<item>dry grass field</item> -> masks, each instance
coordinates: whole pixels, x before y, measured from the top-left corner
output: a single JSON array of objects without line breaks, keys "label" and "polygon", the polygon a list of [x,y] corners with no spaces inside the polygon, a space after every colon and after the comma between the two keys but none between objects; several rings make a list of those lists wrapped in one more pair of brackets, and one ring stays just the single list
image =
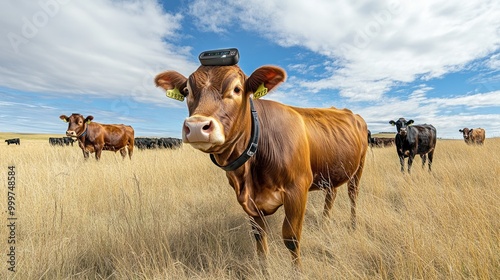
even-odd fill
[{"label": "dry grass field", "polygon": [[[0,279],[265,279],[257,263],[254,242],[249,223],[222,171],[213,165],[208,156],[187,146],[174,150],[136,150],[132,159],[122,160],[119,153],[103,152],[101,162],[96,162],[92,153],[90,160],[85,161],[79,147],[50,147],[46,136],[21,139],[21,146],[7,146],[2,134],[0,146],[0,201],[2,225],[0,233],[1,262]],[[421,159],[416,158],[412,175],[401,175],[395,147],[369,149],[358,200],[358,230],[349,231],[349,206],[346,187],[342,186],[332,212],[334,219],[323,225],[321,218],[324,195],[320,192],[311,192],[309,197],[302,241],[303,270],[299,275],[291,269],[290,256],[280,238],[283,210],[268,218],[270,229],[269,279],[288,279],[294,277],[305,279],[500,279],[500,139],[486,139],[485,147],[471,147],[459,140],[438,140],[432,174],[420,169]],[[8,166],[15,166],[15,210],[16,222],[15,235],[16,273],[8,271],[9,236],[7,204],[8,196]]]}]

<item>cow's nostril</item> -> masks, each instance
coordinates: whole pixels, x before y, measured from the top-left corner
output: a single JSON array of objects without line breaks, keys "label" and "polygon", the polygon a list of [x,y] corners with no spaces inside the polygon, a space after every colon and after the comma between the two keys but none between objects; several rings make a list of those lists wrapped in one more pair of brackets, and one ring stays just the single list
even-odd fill
[{"label": "cow's nostril", "polygon": [[211,129],[212,122],[210,122],[206,125],[202,127],[204,128],[201,128],[205,131],[207,131]]},{"label": "cow's nostril", "polygon": [[187,136],[190,132],[190,128],[186,125],[184,125],[184,132]]}]

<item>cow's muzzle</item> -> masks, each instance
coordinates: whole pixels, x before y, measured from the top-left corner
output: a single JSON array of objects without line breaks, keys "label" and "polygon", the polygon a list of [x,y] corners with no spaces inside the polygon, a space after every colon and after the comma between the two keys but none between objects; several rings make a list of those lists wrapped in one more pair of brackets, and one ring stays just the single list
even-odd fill
[{"label": "cow's muzzle", "polygon": [[66,131],[66,135],[70,137],[76,137],[77,135],[75,131],[68,131],[70,130]]},{"label": "cow's muzzle", "polygon": [[406,136],[407,134],[407,130],[403,128],[401,128],[399,132],[400,135],[402,136]]},{"label": "cow's muzzle", "polygon": [[[210,144],[210,146],[217,144],[223,144],[225,139],[225,138],[222,132],[221,125],[215,119],[211,117],[197,116],[191,116],[184,121],[183,129],[182,134],[184,142],[196,146],[196,144]],[[194,147],[197,148],[202,148],[200,147]]]}]

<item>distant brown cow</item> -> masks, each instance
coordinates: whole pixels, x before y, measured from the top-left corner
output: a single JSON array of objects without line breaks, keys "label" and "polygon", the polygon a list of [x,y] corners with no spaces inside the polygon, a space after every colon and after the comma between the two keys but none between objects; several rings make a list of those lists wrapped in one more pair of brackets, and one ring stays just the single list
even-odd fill
[{"label": "distant brown cow", "polygon": [[458,130],[463,134],[464,142],[470,145],[483,145],[485,140],[485,130],[481,128],[472,129],[466,128]]},{"label": "distant brown cow", "polygon": [[89,153],[95,152],[96,160],[100,159],[102,150],[117,151],[119,150],[123,158],[125,158],[128,149],[129,158],[131,159],[133,153],[134,143],[134,129],[130,126],[119,124],[100,124],[92,121],[94,116],[88,116],[85,118],[80,114],[73,113],[70,117],[61,114],[60,119],[69,123],[66,135],[70,137],[75,137],[78,139],[79,147],[82,149],[85,159],[89,158]]},{"label": "distant brown cow", "polygon": [[230,184],[236,193],[237,200],[251,218],[259,255],[264,259],[268,252],[267,227],[264,216],[274,214],[283,204],[285,216],[282,227],[282,236],[286,247],[290,250],[294,263],[300,268],[300,243],[308,190],[324,190],[326,194],[323,216],[329,217],[338,187],[347,182],[351,208],[351,223],[354,228],[356,224],[356,200],[367,149],[367,125],[363,119],[349,110],[332,108],[310,109],[293,107],[269,100],[253,100],[253,96],[258,96],[272,90],[285,80],[286,74],[282,68],[271,66],[259,67],[248,78],[237,65],[229,66],[201,66],[187,78],[175,71],[167,71],[156,76],[155,83],[167,91],[167,96],[187,100],[189,117],[185,119],[182,131],[183,141],[210,155],[214,163],[225,171]]}]

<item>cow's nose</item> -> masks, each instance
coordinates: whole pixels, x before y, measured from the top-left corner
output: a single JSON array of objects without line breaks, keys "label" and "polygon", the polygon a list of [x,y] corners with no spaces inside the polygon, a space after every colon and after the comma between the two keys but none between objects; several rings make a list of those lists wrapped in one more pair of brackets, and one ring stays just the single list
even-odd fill
[{"label": "cow's nose", "polygon": [[211,120],[206,120],[202,121],[198,120],[186,120],[184,123],[183,133],[188,142],[208,142],[210,137],[210,133],[212,132],[213,128],[213,124]]},{"label": "cow's nose", "polygon": [[68,131],[70,130],[66,131],[66,135],[69,136],[76,136],[76,132],[74,131]]}]

